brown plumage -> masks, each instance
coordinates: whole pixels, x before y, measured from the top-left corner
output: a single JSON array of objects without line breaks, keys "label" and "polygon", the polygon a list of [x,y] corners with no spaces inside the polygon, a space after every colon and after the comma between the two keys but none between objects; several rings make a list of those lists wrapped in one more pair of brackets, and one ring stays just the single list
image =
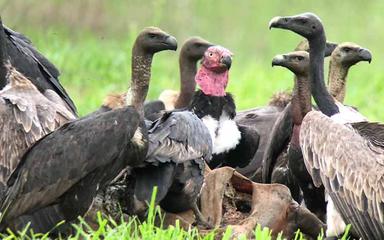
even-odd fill
[{"label": "brown plumage", "polygon": [[[51,132],[66,122],[76,117],[66,108],[43,94],[26,78],[15,69],[9,65],[7,67],[7,79],[9,83],[0,92],[0,127],[2,130],[0,136],[0,186],[6,183],[10,175],[18,164],[23,153],[29,147],[42,137]],[[45,90],[48,92],[53,90]]]},{"label": "brown plumage", "polygon": [[295,145],[296,149],[300,148],[306,167],[316,186],[324,185],[329,196],[327,210],[327,236],[336,236],[343,233],[346,225],[342,220],[352,224],[352,232],[364,239],[384,239],[384,233],[384,153],[380,143],[384,141],[381,134],[370,135],[372,131],[382,132],[382,125],[369,123],[366,118],[353,109],[339,103],[329,94],[325,86],[323,70],[324,58],[325,32],[320,19],[312,13],[305,13],[294,16],[282,17],[276,17],[271,20],[270,27],[287,29],[297,33],[309,39],[310,49],[310,62],[309,81],[301,86],[305,93],[311,92],[321,112],[308,110],[310,105],[310,98],[296,103],[297,107],[303,111],[304,115],[296,114],[298,124],[292,138],[297,140],[290,145]]}]

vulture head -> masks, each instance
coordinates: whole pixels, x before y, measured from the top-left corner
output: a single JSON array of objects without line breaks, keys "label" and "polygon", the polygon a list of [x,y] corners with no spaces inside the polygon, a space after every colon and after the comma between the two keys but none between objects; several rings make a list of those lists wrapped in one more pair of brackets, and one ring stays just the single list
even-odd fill
[{"label": "vulture head", "polygon": [[296,51],[289,53],[275,56],[272,61],[272,66],[279,66],[284,67],[288,69],[294,73],[296,75],[301,76],[305,76],[308,74],[309,70],[309,53],[305,51]]},{"label": "vulture head", "polygon": [[371,62],[372,58],[371,52],[367,49],[363,48],[356,44],[348,42],[340,44],[333,52],[332,55],[332,60],[341,65],[347,67],[349,67],[361,61],[366,61]]},{"label": "vulture head", "polygon": [[141,31],[141,32],[138,36],[135,42],[135,45],[138,45],[148,53],[152,54],[165,50],[174,50],[174,52],[177,48],[177,42],[175,38],[160,29],[156,27],[148,27]]},{"label": "vulture head", "polygon": [[232,53],[227,49],[221,46],[210,46],[205,52],[201,63],[201,67],[196,75],[195,79],[196,83],[200,86],[201,90],[207,95],[216,96],[226,96],[225,89],[228,82],[228,73],[232,63]]},{"label": "vulture head", "polygon": [[193,61],[197,61],[203,57],[205,52],[209,47],[213,46],[213,44],[199,37],[192,37],[188,39],[187,39],[183,45],[181,49],[181,55],[185,54],[184,56]]},{"label": "vulture head", "polygon": [[298,15],[281,17],[274,17],[269,23],[269,28],[278,28],[290,30],[308,39],[310,39],[315,36],[324,31],[321,21],[319,17],[312,13],[303,13]]},{"label": "vulture head", "polygon": [[227,49],[223,47],[219,46],[212,46],[207,49],[204,54],[202,61],[202,66],[207,69],[211,71],[219,73],[226,72],[230,69],[232,62],[232,56],[233,54]]}]

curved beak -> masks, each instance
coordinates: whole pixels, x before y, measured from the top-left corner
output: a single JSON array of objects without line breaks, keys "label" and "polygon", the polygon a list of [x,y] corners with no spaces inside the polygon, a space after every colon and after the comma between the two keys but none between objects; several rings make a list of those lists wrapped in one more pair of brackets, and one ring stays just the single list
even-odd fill
[{"label": "curved beak", "polygon": [[177,41],[175,37],[171,36],[167,36],[164,42],[164,44],[166,44],[169,50],[173,50],[176,51],[177,49]]},{"label": "curved beak", "polygon": [[285,56],[283,55],[276,55],[272,60],[272,67],[277,66],[283,66],[283,64],[285,61]]},{"label": "curved beak", "polygon": [[230,69],[232,63],[232,59],[231,56],[223,56],[220,61],[221,63],[225,65],[228,70]]},{"label": "curved beak", "polygon": [[372,57],[371,52],[367,49],[364,48],[360,48],[359,51],[359,57],[360,57],[362,61],[369,61],[367,62],[371,63]]},{"label": "curved beak", "polygon": [[287,28],[286,26],[288,23],[291,17],[282,17],[279,16],[272,18],[269,23],[269,29],[274,28]]}]

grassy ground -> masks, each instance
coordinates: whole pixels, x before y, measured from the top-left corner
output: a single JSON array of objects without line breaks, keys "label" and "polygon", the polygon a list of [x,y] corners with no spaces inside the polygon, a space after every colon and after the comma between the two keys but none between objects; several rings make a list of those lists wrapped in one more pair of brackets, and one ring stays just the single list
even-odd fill
[{"label": "grassy ground", "polygon": [[[132,43],[139,30],[146,26],[156,25],[172,34],[178,39],[180,44],[189,36],[198,35],[228,48],[236,54],[230,76],[229,91],[235,95],[238,108],[242,109],[265,105],[273,92],[291,88],[293,82],[290,72],[280,68],[271,69],[271,60],[274,55],[291,51],[301,39],[292,33],[280,30],[269,31],[267,26],[270,19],[277,15],[290,15],[308,11],[314,12],[322,18],[330,41],[338,42],[353,41],[371,50],[373,54],[373,61],[370,65],[363,63],[351,69],[348,82],[346,103],[358,107],[360,111],[373,120],[384,121],[384,112],[380,110],[384,100],[382,96],[384,92],[384,72],[382,67],[384,63],[384,48],[382,43],[384,39],[383,22],[384,1],[376,0],[306,1],[302,0],[286,1],[273,0],[267,1],[233,1],[227,0],[217,1],[195,0],[160,0],[152,1],[132,0],[128,1],[120,0],[105,1],[101,0],[50,0],[0,0],[0,12],[6,24],[16,30],[25,33],[34,43],[61,71],[61,81],[75,102],[82,116],[99,107],[107,93],[126,91],[130,77],[130,58]],[[178,75],[177,52],[164,52],[157,55],[153,63],[153,72],[149,98],[155,99],[163,89],[169,88],[178,89]]]}]

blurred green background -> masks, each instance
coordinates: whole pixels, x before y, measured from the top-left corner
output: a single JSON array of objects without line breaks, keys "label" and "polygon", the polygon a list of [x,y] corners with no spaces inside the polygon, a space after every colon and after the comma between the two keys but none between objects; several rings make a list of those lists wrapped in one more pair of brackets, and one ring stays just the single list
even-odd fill
[{"label": "blurred green background", "polygon": [[[278,30],[269,31],[267,26],[270,19],[277,15],[291,15],[309,11],[313,12],[321,17],[325,26],[328,40],[336,42],[351,41],[369,49],[373,54],[372,64],[362,63],[352,68],[349,75],[346,103],[355,106],[372,120],[384,120],[384,112],[380,110],[384,100],[382,96],[384,92],[384,46],[384,0],[374,0],[339,1],[331,0],[314,1],[304,0],[287,1],[227,0],[216,1],[202,0],[160,0],[154,1],[130,0],[0,0],[0,9],[4,23],[15,30],[26,34],[43,54],[59,67],[62,74],[60,80],[75,102],[81,115],[97,109],[108,92],[121,92],[126,90],[130,80],[130,58],[132,43],[136,35],[143,27],[152,25],[158,26],[176,37],[181,45],[188,36],[198,35],[210,41],[228,47],[235,55],[230,75],[229,91],[235,95],[238,108],[243,109],[267,104],[269,97],[276,91],[290,89],[293,83],[291,73],[284,69],[271,67],[271,60],[274,55],[291,51],[301,39],[296,35],[286,31]],[[153,72],[149,98],[155,99],[162,90],[167,88],[178,89],[178,54],[171,52],[162,52],[155,57],[153,64]]]}]

